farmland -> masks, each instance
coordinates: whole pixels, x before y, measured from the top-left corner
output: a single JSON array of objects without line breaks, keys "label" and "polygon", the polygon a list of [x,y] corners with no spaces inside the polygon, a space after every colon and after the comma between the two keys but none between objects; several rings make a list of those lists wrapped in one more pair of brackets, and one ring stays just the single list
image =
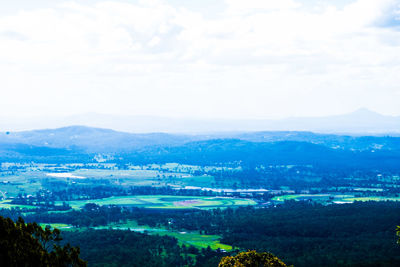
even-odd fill
[{"label": "farmland", "polygon": [[338,204],[347,203],[352,203],[356,201],[400,201],[400,197],[380,196],[373,196],[363,197],[354,195],[346,194],[347,195],[339,194],[290,194],[288,195],[283,195],[277,196],[272,198],[272,200],[278,203],[281,202],[281,203],[288,200],[305,201],[311,201],[324,204],[329,203],[334,203]]},{"label": "farmland", "polygon": [[222,208],[239,206],[256,205],[257,203],[253,200],[249,199],[245,199],[221,197],[210,197],[188,196],[148,195],[150,196],[118,196],[101,199],[81,200],[69,201],[67,202],[72,208],[77,209],[81,208],[88,203],[94,203],[100,205],[112,205],[159,209],[203,209]]},{"label": "farmland", "polygon": [[98,227],[95,229],[110,229],[108,228],[123,230],[129,230],[137,232],[144,232],[149,234],[166,235],[171,236],[177,238],[180,243],[189,246],[193,246],[199,248],[207,248],[209,245],[211,249],[219,249],[230,250],[233,248],[229,245],[219,243],[220,235],[210,235],[200,234],[199,232],[191,231],[175,231],[161,227],[156,228],[145,225],[138,225],[136,221],[130,220],[124,223],[116,223],[110,224],[106,226]]},{"label": "farmland", "polygon": [[[200,249],[209,247],[214,250],[218,249],[222,249],[227,251],[232,250],[232,246],[220,243],[221,236],[217,235],[209,235],[201,234],[197,231],[177,231],[165,228],[166,227],[159,227],[157,228],[146,225],[138,225],[136,221],[132,220],[122,223],[111,223],[105,226],[94,227],[96,230],[107,229],[123,230],[127,230],[155,235],[165,235],[177,238],[180,244],[188,246],[193,246]],[[74,227],[71,225],[59,223],[52,223],[48,224],[42,223],[41,226],[44,227],[49,226],[53,228],[57,228],[64,231],[78,231],[83,229]]]}]

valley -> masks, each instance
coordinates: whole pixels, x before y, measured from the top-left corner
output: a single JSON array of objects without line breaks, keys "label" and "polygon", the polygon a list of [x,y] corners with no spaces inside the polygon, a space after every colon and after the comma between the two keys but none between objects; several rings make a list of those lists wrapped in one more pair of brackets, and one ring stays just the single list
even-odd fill
[{"label": "valley", "polygon": [[[335,212],[363,212],[365,221],[376,219],[378,214],[367,213],[367,209],[388,209],[376,223],[384,222],[385,228],[373,223],[370,230],[379,233],[364,245],[374,247],[377,241],[389,256],[395,253],[390,245],[390,224],[397,225],[397,211],[400,206],[400,137],[372,136],[368,137],[328,135],[301,132],[276,132],[223,134],[204,136],[160,135],[149,134],[135,135],[100,129],[69,127],[70,128],[20,133],[0,137],[0,194],[0,215],[16,219],[21,216],[28,222],[37,222],[44,227],[59,228],[67,240],[73,244],[81,244],[85,256],[93,262],[98,260],[91,253],[93,244],[82,241],[82,236],[93,236],[101,249],[102,242],[95,237],[102,234],[106,238],[116,238],[122,233],[143,241],[154,238],[155,242],[174,242],[173,250],[163,249],[164,253],[187,266],[213,266],[221,257],[249,249],[272,250],[289,263],[304,266],[326,261],[333,265],[328,259],[319,259],[317,255],[321,251],[330,258],[338,248],[339,239],[330,239],[327,250],[315,250],[307,260],[291,252],[302,251],[297,242],[303,242],[309,250],[325,235],[323,231],[332,231],[332,236],[342,234],[304,220],[308,216],[325,218],[328,227],[333,221],[342,222],[345,229],[353,229],[350,216],[344,220]],[[361,250],[354,246],[352,253],[342,252],[347,261],[356,262]],[[286,232],[294,236],[293,242],[288,240],[285,233],[280,230],[280,220],[285,221]],[[356,231],[342,238],[348,242],[355,242],[357,235]],[[110,260],[104,257],[98,264],[106,264]],[[18,143],[22,140],[30,140],[30,145]],[[92,144],[90,140],[99,140],[100,144]],[[300,230],[296,230],[295,222],[300,224]],[[109,144],[100,140],[109,140]],[[364,234],[368,237],[369,229]],[[252,226],[246,230],[247,224]]]}]

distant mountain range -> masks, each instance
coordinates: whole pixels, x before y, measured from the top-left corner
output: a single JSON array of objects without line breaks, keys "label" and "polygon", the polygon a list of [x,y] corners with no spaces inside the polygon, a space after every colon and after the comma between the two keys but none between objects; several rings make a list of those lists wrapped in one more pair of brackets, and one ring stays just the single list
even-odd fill
[{"label": "distant mountain range", "polygon": [[374,167],[395,168],[400,168],[400,137],[386,136],[363,136],[326,134],[296,131],[231,132],[210,134],[181,134],[153,133],[143,134],[120,132],[112,130],[82,126],[71,126],[62,128],[15,132],[0,132],[0,161],[34,162],[51,162],[55,163],[70,162],[93,162],[106,160],[113,162],[135,162],[139,164],[145,164],[159,162],[175,162],[191,164],[215,164],[237,162],[245,164],[321,164],[325,166],[352,166],[356,168]]},{"label": "distant mountain range", "polygon": [[14,119],[0,118],[0,131],[17,131],[37,129],[56,128],[74,125],[82,125],[92,127],[112,129],[118,131],[134,133],[151,133],[155,132],[174,133],[184,133],[188,134],[199,133],[238,132],[271,131],[308,131],[322,133],[334,133],[368,135],[385,134],[396,135],[400,135],[400,116],[385,116],[366,109],[360,109],[349,114],[324,117],[297,117],[278,120],[266,120],[262,119],[258,120],[226,119],[194,119],[170,118],[143,116],[128,116],[108,115],[91,113],[60,118],[44,118]]},{"label": "distant mountain range", "polygon": [[310,132],[292,131],[237,132],[232,132],[208,134],[184,134],[150,133],[144,134],[121,132],[108,129],[97,128],[82,126],[71,126],[62,128],[15,132],[0,132],[0,148],[5,146],[16,145],[26,145],[30,146],[63,149],[69,149],[83,151],[91,153],[116,153],[123,152],[138,151],[152,147],[175,147],[197,142],[213,142],[216,140],[237,140],[255,143],[302,142],[323,146],[331,149],[342,150],[362,151],[369,150],[400,150],[400,137],[386,136],[363,136],[328,134],[323,134]]}]

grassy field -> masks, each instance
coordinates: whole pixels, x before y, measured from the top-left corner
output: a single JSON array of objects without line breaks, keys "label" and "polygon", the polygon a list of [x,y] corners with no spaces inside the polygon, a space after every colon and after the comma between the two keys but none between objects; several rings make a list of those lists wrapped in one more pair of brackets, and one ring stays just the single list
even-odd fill
[{"label": "grassy field", "polygon": [[277,196],[273,198],[272,199],[272,200],[277,201],[282,201],[282,202],[286,200],[298,200],[313,199],[311,200],[330,199],[328,198],[332,195],[326,194],[317,194],[313,195],[307,194],[290,194],[292,195],[287,195]]},{"label": "grassy field", "polygon": [[39,190],[42,186],[39,180],[45,176],[41,173],[29,171],[30,172],[26,172],[20,173],[7,175],[3,173],[0,176],[0,197],[16,197],[19,193],[33,194]]},{"label": "grassy field", "polygon": [[168,185],[185,187],[186,186],[211,187],[216,182],[213,176],[194,176],[186,173],[176,172],[172,169],[166,172],[155,170],[114,170],[92,169],[79,169],[71,172],[72,175],[98,179],[118,179],[121,183],[121,185],[132,186],[163,186]]},{"label": "grassy field", "polygon": [[[177,238],[178,242],[187,246],[191,245],[199,249],[209,247],[214,250],[219,249],[223,249],[227,251],[232,250],[232,247],[229,245],[223,244],[219,241],[221,237],[217,235],[203,235],[198,232],[180,232],[171,230],[164,228],[153,228],[147,225],[138,225],[136,221],[130,220],[125,223],[113,223],[106,226],[99,226],[94,229],[110,229],[129,230],[137,232],[145,233],[153,235],[166,235],[171,236]],[[40,226],[45,227],[49,225],[53,228],[57,228],[63,231],[69,231],[84,230],[84,228],[77,228],[67,224],[56,223],[46,224],[41,222]]]},{"label": "grassy field", "polygon": [[52,227],[50,228],[56,228],[60,230],[66,230],[71,229],[74,227],[72,226],[67,224],[57,223],[45,224],[47,223],[40,223],[39,225],[43,228],[44,228],[49,225],[50,226]]},{"label": "grassy field", "polygon": [[96,227],[96,229],[107,229],[111,228],[113,229],[130,230],[138,232],[145,232],[149,234],[167,235],[177,238],[180,244],[190,245],[194,246],[198,248],[206,248],[210,245],[210,248],[215,250],[219,248],[219,249],[223,249],[228,251],[233,249],[230,245],[222,244],[219,241],[221,237],[217,235],[203,235],[198,232],[180,232],[169,230],[165,228],[152,228],[146,225],[138,225],[136,221],[131,220],[124,223],[118,223],[110,224],[106,226]]},{"label": "grassy field", "polygon": [[0,202],[0,209],[4,208],[5,209],[17,208],[24,209],[24,208],[29,209],[35,209],[38,207],[27,205],[23,205],[13,204],[9,203],[12,201],[10,200],[3,200],[1,201]]},{"label": "grassy field", "polygon": [[167,235],[172,236],[178,239],[178,240],[181,244],[190,245],[191,245],[198,248],[207,248],[209,245],[212,250],[220,249],[223,249],[227,251],[232,250],[232,246],[220,243],[220,241],[219,241],[221,237],[217,235],[202,235],[198,233],[192,232],[175,232],[168,231],[164,232],[161,232],[158,234],[163,235]]},{"label": "grassy field", "polygon": [[343,198],[344,201],[352,202],[357,201],[364,201],[362,202],[369,201],[400,201],[400,197],[384,197],[376,196],[372,196],[370,197],[359,197]]},{"label": "grassy field", "polygon": [[325,203],[329,202],[338,203],[352,203],[356,201],[400,201],[400,197],[383,197],[379,196],[361,197],[356,197],[352,195],[318,194],[310,195],[312,194],[293,194],[287,195],[277,196],[271,199],[274,201],[283,202],[286,200],[307,200],[309,199],[316,202]]},{"label": "grassy field", "polygon": [[[144,196],[129,196],[111,197],[102,199],[69,201],[68,203],[73,209],[78,209],[89,203],[95,203],[99,205],[111,205],[130,206],[146,208],[163,209],[202,209],[221,208],[239,206],[256,205],[257,203],[250,199],[249,199],[218,197],[187,196],[151,195]],[[63,203],[55,203],[60,205]]]}]

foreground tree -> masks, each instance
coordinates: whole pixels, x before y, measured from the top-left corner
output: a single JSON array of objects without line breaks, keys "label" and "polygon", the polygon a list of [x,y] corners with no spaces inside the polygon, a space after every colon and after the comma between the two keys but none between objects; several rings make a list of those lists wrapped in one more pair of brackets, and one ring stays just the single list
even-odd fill
[{"label": "foreground tree", "polygon": [[51,230],[49,226],[44,229],[36,223],[25,223],[21,217],[15,222],[8,218],[4,218],[0,216],[0,266],[33,266],[37,267],[46,266],[87,266],[86,262],[79,258],[80,248],[71,247],[69,244],[60,247],[59,243],[62,239],[60,236],[60,231],[57,229]]},{"label": "foreground tree", "polygon": [[267,252],[259,253],[255,251],[249,251],[247,252],[242,252],[233,257],[231,256],[224,257],[221,261],[218,266],[221,267],[287,267],[287,265],[278,258],[272,254]]},{"label": "foreground tree", "polygon": [[400,226],[397,226],[396,231],[397,236],[399,237],[398,242],[400,245]]}]

